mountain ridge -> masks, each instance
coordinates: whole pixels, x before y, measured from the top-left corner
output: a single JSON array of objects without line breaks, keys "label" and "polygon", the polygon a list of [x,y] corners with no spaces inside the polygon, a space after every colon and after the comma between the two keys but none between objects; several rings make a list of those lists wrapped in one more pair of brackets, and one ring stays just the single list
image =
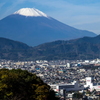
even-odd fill
[{"label": "mountain ridge", "polygon": [[0,59],[14,60],[22,60],[26,59],[29,53],[28,54],[28,50],[31,50],[31,47],[24,43],[17,41],[16,41],[9,39],[1,37],[0,38]]},{"label": "mountain ridge", "polygon": [[[43,59],[55,60],[56,59],[60,60],[64,59],[71,60],[86,59],[89,59],[100,58],[100,35],[99,35],[95,37],[86,37],[70,40],[66,40],[68,41],[61,40],[47,43],[43,44],[40,45],[33,48],[34,50],[34,51],[33,55],[39,59],[39,57]],[[40,56],[37,56],[38,55]]]},{"label": "mountain ridge", "polygon": [[31,46],[36,46],[40,44],[53,41],[58,40],[65,40],[77,38],[85,36],[96,36],[96,34],[92,32],[81,30],[79,30],[63,23],[51,17],[37,16],[37,17],[18,15],[20,14],[12,14],[8,16],[1,20],[0,21],[0,37],[3,37],[23,42]]},{"label": "mountain ridge", "polygon": [[46,43],[33,47],[31,47],[24,43],[8,39],[2,38],[0,38],[0,59],[15,60],[45,60],[75,60],[93,59],[100,58],[100,35],[99,35],[95,37],[85,37],[72,40],[66,40],[68,41],[60,40]]}]

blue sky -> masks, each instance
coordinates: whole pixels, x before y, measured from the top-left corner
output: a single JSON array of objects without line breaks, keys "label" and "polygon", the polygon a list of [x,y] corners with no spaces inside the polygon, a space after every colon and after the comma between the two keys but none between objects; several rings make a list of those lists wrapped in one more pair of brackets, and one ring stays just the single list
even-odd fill
[{"label": "blue sky", "polygon": [[0,0],[0,19],[1,19],[13,13],[21,8],[29,7],[30,8],[35,8],[40,10],[50,16],[60,21],[61,22],[62,22],[73,27],[84,30],[88,30],[97,33],[95,34],[100,34],[100,0]]}]

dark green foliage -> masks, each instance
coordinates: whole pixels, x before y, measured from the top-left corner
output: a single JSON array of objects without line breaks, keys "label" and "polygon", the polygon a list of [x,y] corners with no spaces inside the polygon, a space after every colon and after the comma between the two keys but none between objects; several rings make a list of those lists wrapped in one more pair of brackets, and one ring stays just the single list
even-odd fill
[{"label": "dark green foliage", "polygon": [[54,60],[61,59],[59,60],[66,59],[70,60],[85,59],[91,59],[100,58],[100,34],[99,36],[91,38],[92,37],[85,37],[77,39],[66,41],[57,41],[43,44],[33,48],[34,52],[33,53],[32,52],[33,56],[35,56],[35,59],[41,59]]},{"label": "dark green foliage", "polygon": [[83,97],[83,94],[81,93],[77,92],[73,94],[73,98],[78,98],[79,99]]},{"label": "dark green foliage", "polygon": [[31,49],[32,48],[27,45],[23,43],[16,41],[15,41],[8,39],[4,38],[0,38],[0,59],[6,59],[10,60],[8,59],[13,60],[19,60],[17,59],[21,60],[25,60],[25,58],[27,58],[30,54],[29,55],[28,51],[31,50]]},{"label": "dark green foliage", "polygon": [[23,71],[19,69],[16,70],[12,69],[14,70],[1,69],[0,72],[0,100],[52,100],[49,98],[53,98],[53,100],[58,100],[55,96],[55,92],[51,90],[50,86],[49,86],[46,84],[38,77],[34,74],[30,73],[27,71]]},{"label": "dark green foliage", "polygon": [[64,41],[62,40],[61,42],[60,40],[58,41],[42,44],[38,46],[34,47],[30,47],[23,43],[2,38],[0,40],[0,59],[18,60],[62,60],[66,59],[70,60],[85,59],[91,59],[100,58],[100,35],[96,36],[98,37],[91,37],[93,38],[87,37],[72,40]]}]

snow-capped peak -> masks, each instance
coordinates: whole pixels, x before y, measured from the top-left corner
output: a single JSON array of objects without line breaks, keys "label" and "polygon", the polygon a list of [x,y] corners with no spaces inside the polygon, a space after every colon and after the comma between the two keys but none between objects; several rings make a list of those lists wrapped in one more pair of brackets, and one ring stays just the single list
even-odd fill
[{"label": "snow-capped peak", "polygon": [[34,17],[41,16],[48,17],[46,14],[41,11],[37,10],[39,9],[31,8],[23,8],[19,10],[13,13],[13,14],[17,14],[25,16],[36,16]]}]

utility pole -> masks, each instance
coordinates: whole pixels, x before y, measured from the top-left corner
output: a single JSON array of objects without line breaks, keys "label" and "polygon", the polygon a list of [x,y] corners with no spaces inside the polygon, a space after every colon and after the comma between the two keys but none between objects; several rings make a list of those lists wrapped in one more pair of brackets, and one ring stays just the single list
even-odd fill
[{"label": "utility pole", "polygon": [[67,90],[63,89],[63,94],[64,100],[66,100],[66,91]]}]

